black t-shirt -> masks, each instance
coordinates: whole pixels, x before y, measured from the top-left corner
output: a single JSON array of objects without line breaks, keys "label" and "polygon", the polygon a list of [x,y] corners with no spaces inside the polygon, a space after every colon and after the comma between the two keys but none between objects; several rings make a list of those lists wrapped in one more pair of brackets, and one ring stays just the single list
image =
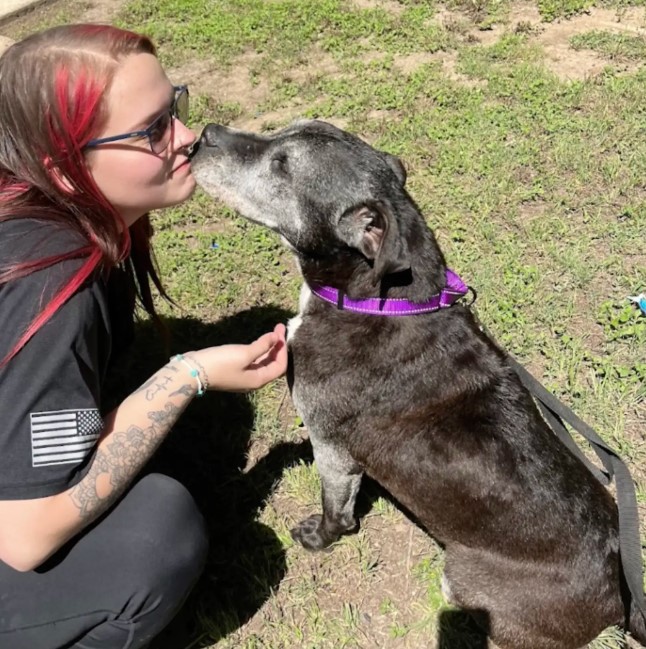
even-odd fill
[{"label": "black t-shirt", "polygon": [[[43,497],[64,491],[80,481],[89,468],[103,424],[101,416],[101,387],[110,355],[111,331],[106,282],[98,276],[84,284],[0,371],[0,499],[26,499]],[[34,318],[83,264],[84,258],[63,261],[25,277],[0,286],[0,359],[5,357]],[[20,219],[0,223],[0,269],[13,262],[38,259],[75,250],[86,245],[81,236],[58,225],[35,219]]]}]

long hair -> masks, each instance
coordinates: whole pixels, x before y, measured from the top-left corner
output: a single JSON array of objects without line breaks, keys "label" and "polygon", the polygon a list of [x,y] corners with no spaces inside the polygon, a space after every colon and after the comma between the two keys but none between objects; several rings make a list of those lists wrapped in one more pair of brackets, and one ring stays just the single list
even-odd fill
[{"label": "long hair", "polygon": [[156,54],[155,47],[147,37],[111,26],[78,24],[57,27],[40,32],[10,46],[0,58],[0,221],[29,217],[53,221],[81,234],[87,245],[62,255],[14,263],[0,269],[0,285],[45,268],[70,257],[82,257],[84,261],[78,271],[61,287],[27,327],[0,365],[5,365],[81,286],[98,272],[124,263],[134,289],[146,311],[157,321],[150,286],[151,281],[163,297],[168,298],[159,280],[150,245],[152,228],[147,214],[128,228],[120,215],[98,188],[88,168],[83,151],[85,144],[97,134],[107,119],[105,98],[119,63],[128,55],[140,53]]}]

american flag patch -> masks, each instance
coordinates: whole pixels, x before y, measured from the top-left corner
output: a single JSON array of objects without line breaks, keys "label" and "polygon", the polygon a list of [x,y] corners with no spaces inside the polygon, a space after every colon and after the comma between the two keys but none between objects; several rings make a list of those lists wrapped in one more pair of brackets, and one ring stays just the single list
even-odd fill
[{"label": "american flag patch", "polygon": [[97,409],[82,409],[30,413],[32,456],[32,467],[76,463],[84,459],[88,452],[94,445],[103,430],[103,421]]}]

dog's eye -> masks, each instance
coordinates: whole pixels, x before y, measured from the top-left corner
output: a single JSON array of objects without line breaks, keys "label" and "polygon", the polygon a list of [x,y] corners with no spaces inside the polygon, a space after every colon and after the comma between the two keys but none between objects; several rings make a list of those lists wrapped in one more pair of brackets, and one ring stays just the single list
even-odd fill
[{"label": "dog's eye", "polygon": [[271,161],[271,167],[272,171],[285,175],[289,174],[288,161],[287,156],[283,154],[278,154],[273,157]]}]

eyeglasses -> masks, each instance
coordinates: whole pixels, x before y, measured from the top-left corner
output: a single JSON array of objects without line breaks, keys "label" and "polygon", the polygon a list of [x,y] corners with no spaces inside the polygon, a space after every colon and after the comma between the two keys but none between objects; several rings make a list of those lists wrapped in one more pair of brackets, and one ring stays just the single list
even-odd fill
[{"label": "eyeglasses", "polygon": [[173,88],[175,95],[171,106],[154,120],[146,129],[92,140],[86,144],[84,148],[92,148],[98,145],[138,137],[148,137],[151,151],[156,154],[162,153],[168,146],[173,132],[172,124],[176,118],[183,123],[187,121],[189,110],[189,93],[187,85],[180,85]]}]

